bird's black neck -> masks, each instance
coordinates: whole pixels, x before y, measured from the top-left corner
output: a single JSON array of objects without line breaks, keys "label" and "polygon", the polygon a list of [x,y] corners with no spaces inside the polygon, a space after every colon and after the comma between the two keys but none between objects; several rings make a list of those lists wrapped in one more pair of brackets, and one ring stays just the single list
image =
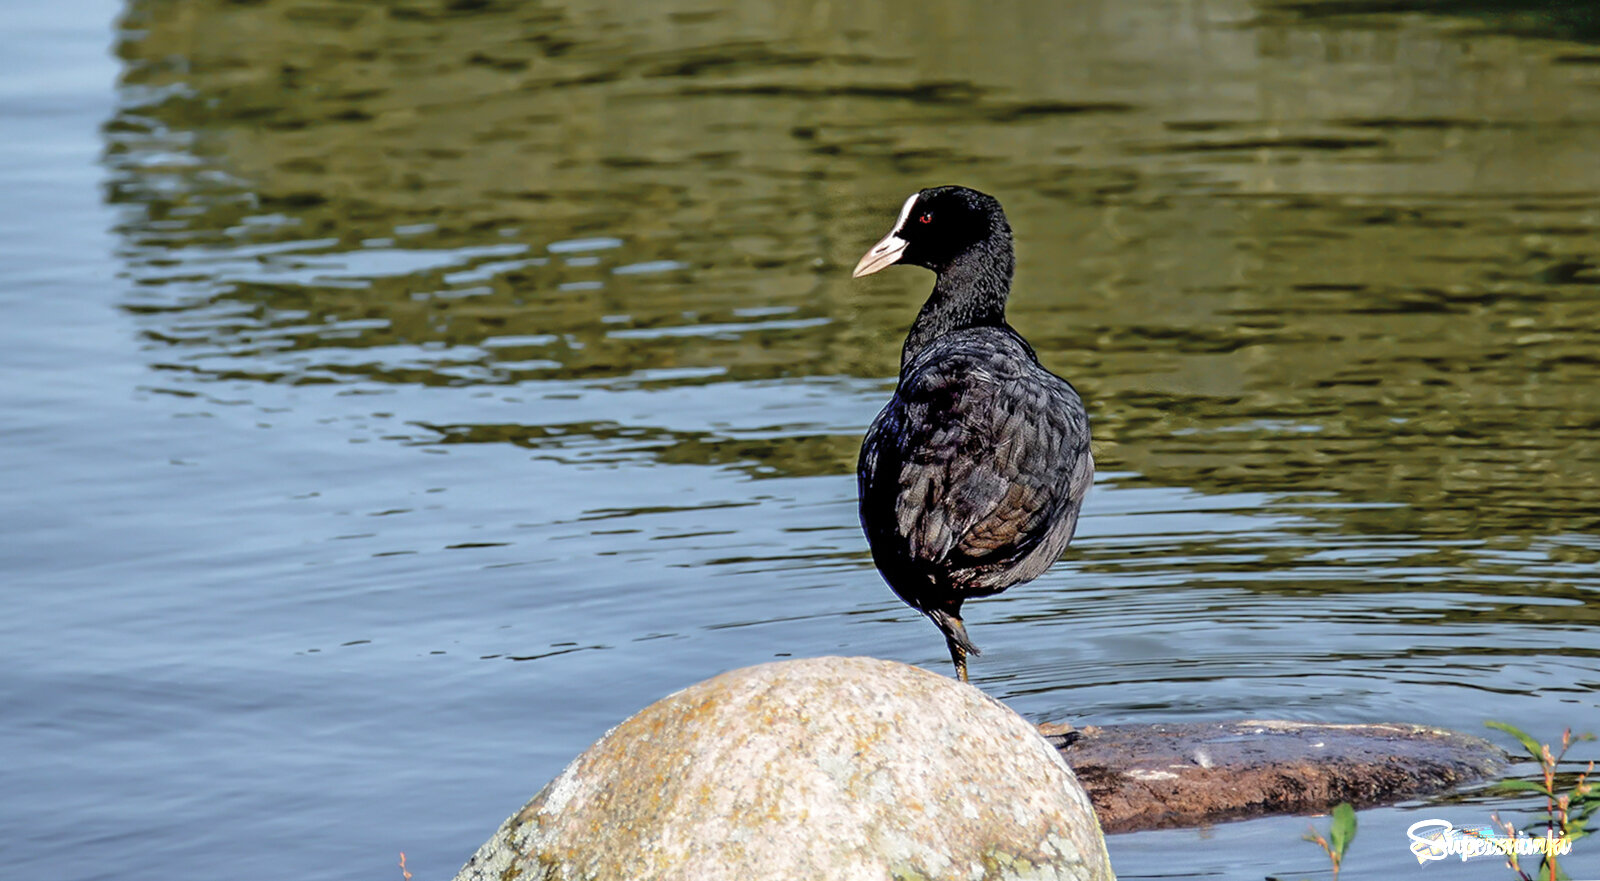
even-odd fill
[{"label": "bird's black neck", "polygon": [[910,329],[903,348],[901,367],[902,374],[921,350],[938,338],[954,331],[983,326],[1005,327],[1005,309],[1014,268],[1013,249],[1008,231],[977,244],[939,271],[935,286]]}]

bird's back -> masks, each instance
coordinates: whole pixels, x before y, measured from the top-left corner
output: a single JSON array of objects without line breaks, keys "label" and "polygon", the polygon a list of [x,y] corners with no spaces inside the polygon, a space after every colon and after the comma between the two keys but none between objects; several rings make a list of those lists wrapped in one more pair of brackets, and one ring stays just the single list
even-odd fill
[{"label": "bird's back", "polygon": [[1058,558],[1074,533],[1078,512],[1093,475],[1088,419],[1073,386],[1041,367],[1027,343],[1007,326],[985,326],[950,332],[928,344],[905,365],[898,389],[866,434],[858,469],[861,520],[878,567],[893,589],[911,605],[923,609],[996,592],[1038,576]]}]

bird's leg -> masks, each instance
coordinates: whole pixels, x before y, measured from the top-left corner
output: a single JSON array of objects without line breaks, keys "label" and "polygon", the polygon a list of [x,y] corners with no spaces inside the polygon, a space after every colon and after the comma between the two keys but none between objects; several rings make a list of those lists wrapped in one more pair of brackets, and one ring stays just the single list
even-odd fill
[{"label": "bird's leg", "polygon": [[965,684],[969,682],[966,660],[967,652],[956,639],[947,636],[947,643],[951,656],[956,668],[958,679]]},{"label": "bird's leg", "polygon": [[953,612],[940,609],[925,612],[944,634],[960,681],[969,683],[966,661],[967,656],[979,654],[978,650],[969,640],[962,620],[957,611]]}]

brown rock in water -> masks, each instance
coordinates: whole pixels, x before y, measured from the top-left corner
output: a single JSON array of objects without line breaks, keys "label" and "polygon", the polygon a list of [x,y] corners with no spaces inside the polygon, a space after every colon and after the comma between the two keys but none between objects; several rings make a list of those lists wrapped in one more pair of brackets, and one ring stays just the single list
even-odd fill
[{"label": "brown rock in water", "polygon": [[1113,881],[1112,869],[1089,800],[1060,755],[1019,715],[971,686],[907,665],[866,658],[819,658],[761,665],[727,673],[660,700],[605,734],[497,831],[458,874],[457,881],[645,879],[696,881],[930,878]]},{"label": "brown rock in water", "polygon": [[1345,801],[1362,806],[1426,795],[1496,774],[1507,760],[1503,750],[1480,738],[1425,726],[1390,724],[1341,725],[1249,720],[1235,722],[1123,725],[1084,728],[1069,735],[1063,726],[1039,726],[1046,736],[1069,741],[1060,749],[1089,793],[1105,832],[1123,832],[1194,825],[1269,814],[1321,811]]}]

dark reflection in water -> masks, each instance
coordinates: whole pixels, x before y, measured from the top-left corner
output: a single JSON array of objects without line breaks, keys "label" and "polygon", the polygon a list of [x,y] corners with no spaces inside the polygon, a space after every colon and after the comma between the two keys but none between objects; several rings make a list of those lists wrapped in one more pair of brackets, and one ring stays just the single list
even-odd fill
[{"label": "dark reflection in water", "polygon": [[[875,635],[916,627],[871,574],[852,516],[850,476],[861,429],[888,391],[905,328],[930,282],[907,271],[852,283],[847,270],[914,188],[958,181],[999,195],[1018,234],[1020,273],[1011,318],[1090,402],[1103,476],[1070,559],[1033,587],[989,602],[973,635],[994,652],[983,685],[1033,715],[1117,720],[1245,714],[1472,724],[1512,707],[1548,725],[1595,723],[1600,527],[1600,84],[1592,18],[1556,3],[1442,4],[1187,2],[788,4],[157,2],[133,0],[119,27],[119,108],[104,134],[126,291],[119,304],[140,334],[152,391],[196,418],[237,408],[276,432],[314,424],[433,485],[342,497],[338,475],[299,491],[339,498],[338,516],[364,518],[332,538],[361,550],[320,571],[315,590],[469,616],[473,655],[633,681],[641,693],[575,689],[588,715],[609,722],[670,687],[662,656],[719,669],[786,653],[884,650]],[[1284,867],[1218,851],[1195,869],[1248,878]],[[1121,865],[1169,846],[1160,834],[1113,852]],[[486,600],[440,588],[468,564]],[[591,732],[574,721],[550,751],[570,756]],[[372,585],[398,575],[428,582],[404,598]],[[481,632],[534,619],[540,639]],[[277,477],[244,464],[232,478],[264,487]],[[416,464],[423,454],[464,458],[453,470]],[[328,645],[364,636],[340,618]],[[410,570],[370,568],[411,554]]]},{"label": "dark reflection in water", "polygon": [[[1355,24],[1371,24],[1372,19],[1398,14],[1433,13],[1475,22],[1486,33],[1512,34],[1529,37],[1600,42],[1600,13],[1590,4],[1568,0],[1316,0],[1316,2],[1278,2],[1275,7],[1312,19],[1353,19]],[[1557,62],[1571,60],[1572,56],[1558,57]]]}]

